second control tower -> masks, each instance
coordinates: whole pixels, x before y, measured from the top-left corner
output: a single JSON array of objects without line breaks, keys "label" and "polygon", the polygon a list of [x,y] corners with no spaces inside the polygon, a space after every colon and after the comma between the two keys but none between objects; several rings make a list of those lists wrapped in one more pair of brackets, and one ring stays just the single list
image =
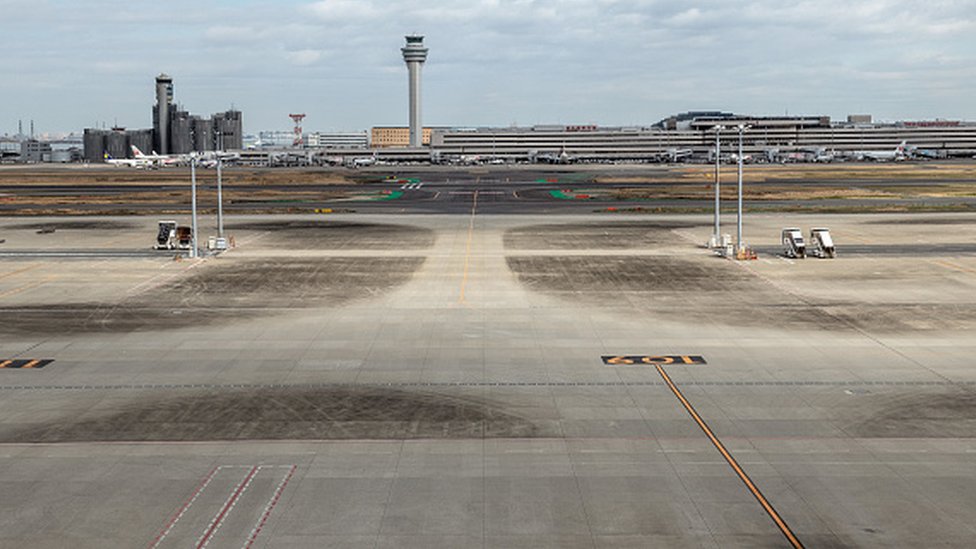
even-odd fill
[{"label": "second control tower", "polygon": [[421,68],[427,57],[428,49],[423,46],[423,35],[406,35],[406,46],[401,49],[403,58],[407,65],[409,73],[409,137],[410,147],[422,147],[423,129],[421,119]]},{"label": "second control tower", "polygon": [[170,118],[170,108],[173,102],[173,79],[168,75],[163,73],[156,77],[156,104],[153,112],[155,136],[155,150],[164,155],[170,153],[170,130],[169,126]]}]

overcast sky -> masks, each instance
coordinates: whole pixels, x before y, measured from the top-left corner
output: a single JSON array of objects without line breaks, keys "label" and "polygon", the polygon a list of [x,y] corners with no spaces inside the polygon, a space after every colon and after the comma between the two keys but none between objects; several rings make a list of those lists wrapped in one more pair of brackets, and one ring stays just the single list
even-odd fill
[{"label": "overcast sky", "polygon": [[18,118],[35,119],[38,131],[69,131],[103,123],[149,128],[155,75],[164,71],[174,77],[176,100],[195,114],[208,114],[235,106],[244,112],[245,132],[290,128],[289,112],[307,112],[306,130],[355,130],[377,125],[407,124],[407,73],[400,54],[404,33],[423,33],[430,52],[424,71],[424,122],[428,125],[527,125],[543,123],[651,124],[669,114],[689,110],[716,109],[752,114],[824,114],[841,119],[849,113],[872,113],[876,119],[976,119],[976,1],[826,0],[687,1],[669,0],[460,0],[454,1],[302,0],[155,0],[0,0],[0,134],[15,132]]}]

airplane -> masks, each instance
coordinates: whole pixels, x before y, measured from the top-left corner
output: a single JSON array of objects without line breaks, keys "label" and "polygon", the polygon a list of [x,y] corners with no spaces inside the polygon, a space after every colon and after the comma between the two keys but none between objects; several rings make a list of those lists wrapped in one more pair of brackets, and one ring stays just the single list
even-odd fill
[{"label": "airplane", "polygon": [[667,150],[667,154],[669,159],[672,163],[681,161],[685,159],[689,158],[693,155],[693,151],[690,149],[685,149],[671,148]]},{"label": "airplane", "polygon": [[668,148],[667,150],[660,152],[654,153],[650,160],[654,162],[666,162],[675,163],[685,161],[689,159],[694,155],[694,151],[690,149]]},{"label": "airplane", "polygon": [[377,163],[377,159],[375,155],[368,157],[356,157],[351,159],[351,165],[356,168],[371,166]]},{"label": "airplane", "polygon": [[813,161],[817,163],[830,163],[834,161],[837,155],[834,151],[829,151],[820,147],[815,153]]},{"label": "airplane", "polygon": [[154,167],[153,163],[145,159],[134,158],[132,159],[115,159],[106,151],[103,155],[104,163],[119,167],[130,167],[140,169],[150,169]]},{"label": "airplane", "polygon": [[945,150],[931,149],[920,149],[914,145],[907,148],[908,154],[913,158],[936,159],[943,159],[947,157]]},{"label": "airplane", "polygon": [[558,154],[552,153],[546,153],[536,154],[534,160],[537,163],[562,164],[569,164],[574,163],[579,159],[575,156],[569,155],[565,148],[563,146]]},{"label": "airplane", "polygon": [[183,163],[189,159],[184,155],[160,155],[154,151],[149,155],[144,154],[136,145],[129,145],[133,154],[134,159],[142,160],[157,164],[159,166],[169,166]]},{"label": "airplane", "polygon": [[889,151],[855,151],[851,154],[859,160],[886,161],[899,161],[905,159],[906,141],[902,141],[900,145],[893,150]]},{"label": "airplane", "polygon": [[195,156],[197,161],[197,165],[206,168],[211,168],[216,166],[218,159],[225,162],[240,160],[240,153],[233,153],[221,151],[208,151],[192,154],[166,155],[161,155],[153,151],[151,155],[146,155],[135,145],[130,146],[134,159],[148,162],[158,167],[167,166],[186,165],[190,163]]}]

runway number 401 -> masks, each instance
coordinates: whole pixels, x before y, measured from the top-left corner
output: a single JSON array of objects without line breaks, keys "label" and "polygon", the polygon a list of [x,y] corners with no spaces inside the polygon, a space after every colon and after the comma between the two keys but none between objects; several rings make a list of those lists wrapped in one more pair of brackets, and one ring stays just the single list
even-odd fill
[{"label": "runway number 401", "polygon": [[624,365],[640,365],[644,364],[651,365],[667,365],[671,364],[680,365],[690,365],[707,364],[706,360],[701,355],[668,355],[658,356],[636,355],[609,355],[602,357],[604,364],[613,366]]}]

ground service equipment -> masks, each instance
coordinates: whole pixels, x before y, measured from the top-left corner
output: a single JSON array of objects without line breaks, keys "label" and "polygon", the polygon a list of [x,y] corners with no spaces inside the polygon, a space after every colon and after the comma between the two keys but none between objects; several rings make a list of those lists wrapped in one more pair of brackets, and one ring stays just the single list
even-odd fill
[{"label": "ground service equipment", "polygon": [[191,249],[193,242],[193,232],[191,227],[181,226],[176,228],[176,240],[178,249],[187,250]]},{"label": "ground service equipment", "polygon": [[784,228],[782,231],[782,236],[783,252],[786,257],[793,258],[804,258],[806,254],[804,240],[800,228]]},{"label": "ground service equipment", "polygon": [[158,222],[158,228],[157,241],[154,247],[158,250],[171,250],[177,248],[176,235],[177,225],[176,221],[166,220],[162,220]]},{"label": "ground service equipment", "polygon": [[834,245],[828,228],[812,228],[810,233],[811,251],[811,255],[821,258],[834,258],[836,254]]}]

